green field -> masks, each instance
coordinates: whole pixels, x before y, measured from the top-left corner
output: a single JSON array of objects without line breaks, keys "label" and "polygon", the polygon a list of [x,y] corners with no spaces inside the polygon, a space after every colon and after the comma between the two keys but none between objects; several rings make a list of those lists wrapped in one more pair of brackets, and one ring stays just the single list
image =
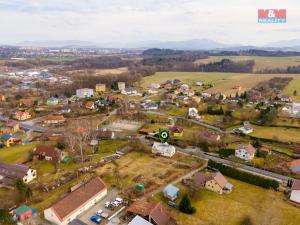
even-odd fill
[{"label": "green field", "polygon": [[7,148],[4,148],[0,149],[0,161],[12,163],[10,162],[22,162],[27,160],[30,153],[30,151],[32,151],[38,143],[39,142],[35,142],[30,144],[24,145],[20,145]]},{"label": "green field", "polygon": [[294,128],[271,127],[263,126],[255,126],[254,124],[254,132],[251,133],[250,136],[256,137],[269,139],[282,141],[285,142],[295,142],[300,143],[300,129]]},{"label": "green field", "polygon": [[[195,85],[194,87],[195,82],[200,81],[205,83],[214,85],[213,87],[206,90],[206,92],[212,93],[216,93],[221,92],[227,95],[235,95],[237,91],[234,87],[241,86],[240,93],[248,90],[254,87],[259,83],[270,79],[274,77],[291,77],[296,78],[287,87],[285,91],[286,94],[292,95],[295,88],[299,89],[300,85],[300,75],[284,74],[253,74],[231,73],[205,72],[158,72],[153,75],[144,77],[142,83],[144,87],[148,86],[152,83],[162,83],[167,80],[174,79],[178,79],[187,84],[192,85],[192,89],[196,89]],[[300,99],[300,89],[298,93]]]},{"label": "green field", "polygon": [[[192,196],[191,198],[192,204],[197,210],[195,214],[189,215],[181,213],[177,210],[172,209],[168,207],[171,211],[171,213],[178,223],[178,225],[183,225],[187,224],[192,225],[244,225],[250,224],[255,225],[298,225],[300,220],[300,209],[292,206],[283,200],[283,195],[282,193],[264,189],[259,187],[235,180],[228,178],[226,179],[235,186],[232,192],[233,193],[220,195],[216,193],[206,190],[198,190],[193,196],[186,188],[181,185],[176,185],[181,188],[180,196],[187,192]],[[159,195],[154,198],[161,200],[161,195]],[[248,218],[248,223],[246,222]]]},{"label": "green field", "polygon": [[[294,78],[289,84],[283,91],[283,95],[284,94],[291,96],[292,96],[293,100],[296,101],[300,101],[300,73],[299,75],[295,75]],[[293,94],[295,90],[297,91],[297,95],[295,97]]]},{"label": "green field", "polygon": [[205,59],[201,59],[196,61],[197,64],[221,61],[223,59],[228,59],[237,61],[244,60],[253,60],[255,61],[255,65],[254,70],[272,69],[277,68],[285,68],[289,66],[299,66],[300,64],[300,56],[280,57],[276,57],[256,56],[210,56],[209,58]]}]

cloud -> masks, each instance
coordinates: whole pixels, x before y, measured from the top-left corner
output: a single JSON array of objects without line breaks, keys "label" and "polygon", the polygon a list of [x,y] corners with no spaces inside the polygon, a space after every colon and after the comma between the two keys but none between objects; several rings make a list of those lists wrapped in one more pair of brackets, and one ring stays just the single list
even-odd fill
[{"label": "cloud", "polygon": [[[180,40],[198,38],[208,38],[227,43],[260,44],[281,39],[293,39],[300,34],[298,23],[300,16],[297,10],[300,6],[300,1],[287,0],[279,6],[272,0],[256,0],[250,1],[244,0],[156,0],[49,0],[0,0],[0,20],[5,22],[0,23],[1,34],[0,43],[13,43],[26,40],[50,40],[79,39],[104,43],[113,41],[124,42],[159,40]],[[257,24],[257,8],[277,8],[287,8],[288,20],[287,24]]]}]

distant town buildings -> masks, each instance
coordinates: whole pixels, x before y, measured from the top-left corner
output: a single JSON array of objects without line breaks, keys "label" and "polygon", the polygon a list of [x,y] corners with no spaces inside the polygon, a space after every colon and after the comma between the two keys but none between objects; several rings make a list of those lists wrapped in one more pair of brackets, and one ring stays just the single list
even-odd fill
[{"label": "distant town buildings", "polygon": [[106,85],[104,84],[96,84],[95,89],[96,92],[105,92],[106,90]]},{"label": "distant town buildings", "polygon": [[118,82],[117,85],[119,91],[123,91],[124,90],[126,86],[125,82]]},{"label": "distant town buildings", "polygon": [[94,90],[89,88],[84,88],[82,89],[77,89],[76,92],[76,96],[79,98],[89,98],[94,96]]}]

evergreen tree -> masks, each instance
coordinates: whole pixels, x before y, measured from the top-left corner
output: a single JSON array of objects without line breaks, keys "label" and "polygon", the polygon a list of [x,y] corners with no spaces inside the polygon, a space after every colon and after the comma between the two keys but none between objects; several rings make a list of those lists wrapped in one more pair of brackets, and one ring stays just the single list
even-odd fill
[{"label": "evergreen tree", "polygon": [[297,90],[294,90],[293,95],[296,96],[297,96]]},{"label": "evergreen tree", "polygon": [[0,209],[0,224],[7,225],[13,225],[15,224],[12,219],[12,217],[9,212],[9,210],[5,209]]},{"label": "evergreen tree", "polygon": [[184,213],[188,214],[192,214],[196,212],[196,209],[193,207],[191,205],[190,199],[186,193],[181,200],[179,204],[179,210]]}]

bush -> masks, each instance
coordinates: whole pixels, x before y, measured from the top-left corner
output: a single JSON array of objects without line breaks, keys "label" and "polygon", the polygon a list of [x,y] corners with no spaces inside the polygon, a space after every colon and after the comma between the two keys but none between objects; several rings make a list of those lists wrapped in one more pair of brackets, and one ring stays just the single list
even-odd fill
[{"label": "bush", "polygon": [[191,204],[190,199],[186,193],[181,200],[179,204],[179,210],[184,213],[188,214],[192,214],[196,212],[196,211],[195,207],[192,207]]},{"label": "bush", "polygon": [[218,152],[221,157],[227,157],[231,155],[234,155],[235,153],[235,149],[220,149],[219,152]]},{"label": "bush", "polygon": [[260,186],[267,189],[271,188],[275,190],[277,190],[279,186],[279,184],[277,181],[262,177],[262,176],[255,175],[251,173],[239,170],[211,160],[209,160],[208,165],[209,166],[217,169],[223,174],[232,178],[255,185]]}]

